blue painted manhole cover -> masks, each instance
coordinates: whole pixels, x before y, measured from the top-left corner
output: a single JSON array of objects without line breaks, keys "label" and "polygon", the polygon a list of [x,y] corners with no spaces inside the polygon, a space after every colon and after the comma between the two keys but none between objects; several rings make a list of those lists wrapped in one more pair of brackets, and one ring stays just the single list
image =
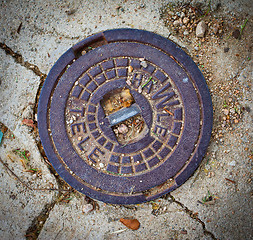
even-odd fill
[{"label": "blue painted manhole cover", "polygon": [[186,181],[197,168],[205,153],[210,139],[212,127],[212,105],[210,95],[204,77],[192,60],[184,51],[172,42],[160,36],[150,32],[132,29],[117,29],[98,33],[78,43],[62,55],[51,70],[43,86],[39,100],[38,113],[38,123],[40,136],[46,155],[59,175],[68,183],[77,190],[91,197],[108,203],[129,204],[134,204],[152,200],[175,189]]}]

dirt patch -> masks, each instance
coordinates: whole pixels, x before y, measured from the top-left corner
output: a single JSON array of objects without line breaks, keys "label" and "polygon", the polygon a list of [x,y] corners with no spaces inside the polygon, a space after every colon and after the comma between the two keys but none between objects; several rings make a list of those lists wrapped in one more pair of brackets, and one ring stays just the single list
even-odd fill
[{"label": "dirt patch", "polygon": [[[172,34],[181,40],[186,45],[187,49],[185,49],[201,70],[206,80],[210,90],[212,98],[214,111],[214,121],[213,136],[215,140],[223,142],[223,138],[224,132],[231,132],[235,131],[236,127],[240,123],[247,106],[243,104],[243,92],[245,87],[239,82],[238,77],[247,64],[251,61],[252,37],[252,17],[245,15],[231,15],[226,13],[220,4],[216,5],[215,9],[212,8],[210,4],[204,6],[199,4],[192,5],[188,4],[182,5],[177,5],[169,4],[161,10],[161,16],[166,27],[168,27]],[[206,23],[206,29],[203,37],[196,37],[196,28],[200,22]],[[250,81],[246,87],[250,90],[251,86]]]}]

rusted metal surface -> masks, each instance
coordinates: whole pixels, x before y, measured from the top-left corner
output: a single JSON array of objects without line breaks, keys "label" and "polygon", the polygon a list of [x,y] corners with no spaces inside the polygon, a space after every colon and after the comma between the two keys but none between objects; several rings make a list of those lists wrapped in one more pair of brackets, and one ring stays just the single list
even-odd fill
[{"label": "rusted metal surface", "polygon": [[[73,187],[84,194],[108,203],[133,204],[152,200],[175,189],[186,181],[196,169],[204,156],[210,139],[212,127],[212,105],[210,95],[204,77],[192,60],[185,52],[172,42],[158,35],[146,31],[131,29],[119,29],[107,31],[91,36],[69,49],[57,62],[51,70],[43,86],[39,102],[38,113],[38,123],[41,140],[48,158],[61,177]],[[140,115],[144,126],[138,136],[125,144],[120,144],[112,127],[136,115]],[[101,104],[103,97],[118,89],[129,89],[134,103],[107,116]]]}]

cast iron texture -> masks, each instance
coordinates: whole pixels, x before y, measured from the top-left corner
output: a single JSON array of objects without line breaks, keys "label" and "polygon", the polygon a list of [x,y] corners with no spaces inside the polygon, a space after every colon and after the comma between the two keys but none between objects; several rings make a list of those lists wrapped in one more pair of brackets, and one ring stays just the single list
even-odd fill
[{"label": "cast iron texture", "polygon": [[[43,86],[39,100],[38,113],[38,126],[41,139],[46,155],[59,175],[69,184],[77,190],[88,196],[105,202],[117,204],[134,204],[152,200],[175,189],[186,181],[193,173],[201,162],[209,143],[212,129],[212,104],[209,92],[204,77],[193,61],[184,51],[171,41],[153,33],[141,30],[131,29],[116,29],[99,33],[89,37],[75,45],[62,55],[52,68]],[[138,138],[123,145],[119,143],[112,128],[115,122],[118,123],[136,114],[140,115],[145,123],[146,129]],[[117,89],[128,89],[136,102],[129,108],[121,109],[112,115],[106,116],[101,104],[104,96],[109,94]]]}]

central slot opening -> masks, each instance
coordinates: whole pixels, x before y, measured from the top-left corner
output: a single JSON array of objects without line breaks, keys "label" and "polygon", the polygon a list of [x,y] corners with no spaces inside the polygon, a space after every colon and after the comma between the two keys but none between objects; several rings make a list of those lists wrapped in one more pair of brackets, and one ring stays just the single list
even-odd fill
[{"label": "central slot opening", "polygon": [[136,104],[134,99],[128,88],[123,88],[119,89],[116,89],[106,94],[101,101],[101,105],[105,113],[109,120],[112,129],[119,143],[123,145],[129,144],[137,141],[142,138],[147,131],[147,127],[141,113],[139,106]]},{"label": "central slot opening", "polygon": [[104,110],[106,116],[108,116],[113,113],[116,112],[121,109],[124,108],[130,107],[133,103],[135,103],[133,96],[131,94],[129,89],[127,88],[119,88],[121,89],[116,89],[104,95],[103,99],[101,101],[101,105]]}]

